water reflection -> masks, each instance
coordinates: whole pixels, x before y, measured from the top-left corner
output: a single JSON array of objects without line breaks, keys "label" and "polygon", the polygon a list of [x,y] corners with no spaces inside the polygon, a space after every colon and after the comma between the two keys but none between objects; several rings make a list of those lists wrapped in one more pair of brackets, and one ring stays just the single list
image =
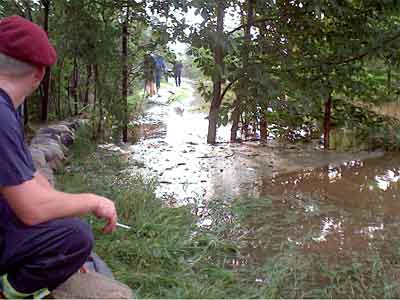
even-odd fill
[{"label": "water reflection", "polygon": [[[273,205],[268,209],[286,210],[287,214],[295,214],[297,218],[293,223],[288,222],[287,236],[289,241],[307,251],[314,251],[330,256],[351,255],[352,251],[367,251],[375,248],[376,243],[385,242],[389,248],[391,242],[396,239],[400,217],[399,187],[400,169],[392,166],[400,166],[400,156],[396,154],[387,154],[384,158],[361,161],[354,160],[345,163],[338,167],[333,166],[278,176],[272,181],[266,179],[263,183],[263,189],[261,195],[270,197],[274,200]],[[258,256],[265,255],[259,248],[256,252]],[[263,225],[257,222],[257,226]],[[271,218],[267,221],[271,223]]]},{"label": "water reflection", "polygon": [[[375,176],[375,180],[378,188],[384,191],[388,190],[391,184],[396,183],[400,180],[400,175],[399,170],[395,171],[391,170],[387,170],[385,175],[379,175]],[[371,186],[372,188],[374,187],[372,186]]]}]

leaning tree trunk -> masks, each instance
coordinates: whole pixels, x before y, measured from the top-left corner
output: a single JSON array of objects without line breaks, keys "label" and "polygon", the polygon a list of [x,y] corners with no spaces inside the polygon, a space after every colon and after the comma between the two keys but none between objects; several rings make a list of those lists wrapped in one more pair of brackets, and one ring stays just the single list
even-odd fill
[{"label": "leaning tree trunk", "polygon": [[57,79],[57,95],[56,100],[57,98],[56,106],[57,104],[58,118],[61,119],[62,119],[64,115],[63,109],[61,104],[62,100],[61,93],[62,88],[62,84],[63,80],[62,81],[63,67],[63,63],[61,63],[59,69]]},{"label": "leaning tree trunk", "polygon": [[237,133],[239,129],[239,125],[241,112],[241,107],[240,109],[241,104],[241,100],[239,95],[238,95],[234,103],[234,109],[231,116],[232,120],[231,135],[230,140],[233,144],[233,142],[237,142]]},{"label": "leaning tree trunk", "polygon": [[330,139],[331,121],[332,101],[332,96],[333,95],[329,94],[328,99],[325,104],[325,108],[324,125],[324,148],[325,150],[329,150],[330,144]]},{"label": "leaning tree trunk", "polygon": [[389,62],[388,66],[387,75],[387,94],[390,95],[391,95],[392,89],[392,68]]},{"label": "leaning tree trunk", "polygon": [[[93,65],[94,75],[94,89],[93,94],[94,92],[93,99],[93,107],[92,112],[93,116],[96,116],[97,99],[98,91],[98,65],[96,64]],[[92,139],[96,141],[97,135],[96,133],[98,129],[97,127],[95,131],[96,118],[94,117],[93,127],[92,134]],[[101,121],[100,119],[99,123]]]},{"label": "leaning tree trunk", "polygon": [[127,1],[126,13],[126,17],[124,22],[122,26],[122,96],[123,106],[122,104],[123,110],[123,142],[126,143],[128,142],[128,43],[129,33],[128,29],[129,23],[129,4]]},{"label": "leaning tree trunk", "polygon": [[96,63],[94,73],[95,71],[95,84],[96,88],[95,93],[95,98],[98,98],[99,116],[99,120],[97,130],[97,138],[102,138],[103,136],[103,113],[104,115],[103,109],[103,105],[102,96],[100,92],[101,86],[100,87],[99,73],[98,66]]},{"label": "leaning tree trunk", "polygon": [[231,136],[230,140],[232,143],[237,142],[237,133],[239,128],[239,124],[241,112],[241,106],[248,94],[249,77],[248,72],[249,58],[250,48],[249,46],[251,42],[251,30],[254,16],[254,12],[255,0],[247,0],[247,20],[246,24],[244,28],[244,44],[242,50],[242,65],[244,73],[243,79],[241,82],[239,90],[239,94],[235,101],[234,106],[234,110],[232,114],[232,119]]},{"label": "leaning tree trunk", "polygon": [[262,111],[261,110],[260,128],[260,138],[261,142],[267,142],[268,138],[268,129],[267,125],[268,125],[265,113]]},{"label": "leaning tree trunk", "polygon": [[93,65],[89,64],[87,66],[87,74],[85,90],[84,103],[84,104],[86,107],[89,103],[89,99],[90,85],[93,72],[92,71],[92,66]]},{"label": "leaning tree trunk", "polygon": [[209,123],[207,141],[210,144],[215,144],[216,142],[217,123],[221,101],[221,95],[222,77],[224,66],[223,64],[224,58],[222,41],[223,41],[224,24],[225,10],[225,1],[219,0],[217,4],[217,34],[218,38],[215,43],[214,50],[214,62],[218,69],[216,73],[213,77],[213,98],[211,104],[209,115]]},{"label": "leaning tree trunk", "polygon": [[[45,75],[42,83],[43,91],[42,102],[41,115],[41,119],[43,122],[47,122],[48,118],[49,93],[50,83],[50,68],[48,67],[47,66]],[[44,29],[47,34],[48,34],[49,21],[50,1],[45,1],[43,0],[41,1],[44,7]]]},{"label": "leaning tree trunk", "polygon": [[74,61],[74,66],[73,81],[73,85],[74,109],[74,114],[76,117],[79,113],[79,94],[78,90],[79,84],[79,69],[76,56],[75,54]]}]

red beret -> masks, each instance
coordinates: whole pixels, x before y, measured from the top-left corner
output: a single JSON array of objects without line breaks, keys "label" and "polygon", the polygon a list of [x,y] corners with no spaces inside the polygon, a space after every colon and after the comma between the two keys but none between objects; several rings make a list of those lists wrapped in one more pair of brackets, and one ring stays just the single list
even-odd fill
[{"label": "red beret", "polygon": [[38,66],[50,66],[56,63],[57,57],[56,51],[49,41],[46,32],[39,26],[19,16],[11,16],[0,20],[0,52],[15,59]]}]

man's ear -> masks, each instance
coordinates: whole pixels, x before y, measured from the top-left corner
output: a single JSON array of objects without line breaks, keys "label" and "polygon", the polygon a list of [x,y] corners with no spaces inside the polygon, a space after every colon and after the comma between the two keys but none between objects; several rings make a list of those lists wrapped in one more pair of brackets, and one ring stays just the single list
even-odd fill
[{"label": "man's ear", "polygon": [[44,77],[46,72],[46,68],[44,66],[40,66],[35,68],[34,79],[40,82],[42,81]]}]

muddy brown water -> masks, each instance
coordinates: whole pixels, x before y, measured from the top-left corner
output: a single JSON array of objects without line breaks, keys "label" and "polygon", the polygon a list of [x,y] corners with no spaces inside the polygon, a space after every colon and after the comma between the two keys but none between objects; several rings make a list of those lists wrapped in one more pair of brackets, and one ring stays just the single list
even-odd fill
[{"label": "muddy brown water", "polygon": [[[149,105],[146,114],[141,121],[141,141],[125,150],[130,153],[131,171],[156,177],[160,183],[157,193],[170,205],[181,205],[192,203],[204,208],[214,199],[219,199],[226,203],[238,199],[269,199],[269,204],[256,209],[253,216],[248,217],[242,233],[244,250],[261,262],[270,252],[272,248],[278,248],[282,242],[288,242],[305,250],[326,254],[332,258],[350,254],[354,251],[372,250],[382,244],[389,248],[400,236],[400,155],[395,153],[366,152],[352,153],[323,152],[316,143],[303,146],[277,144],[272,140],[265,145],[255,142],[247,142],[236,145],[227,143],[231,131],[226,126],[218,130],[218,145],[210,146],[205,143],[208,124],[206,114],[192,109],[196,101],[193,97],[182,103],[167,104],[169,95],[177,90],[165,91]],[[209,225],[215,220],[208,219],[204,222]],[[190,88],[190,82],[185,81],[185,85]],[[278,224],[271,230],[271,223]]]},{"label": "muddy brown water", "polygon": [[[354,252],[366,254],[377,250],[381,251],[394,252],[391,248],[398,245],[400,230],[400,187],[398,183],[400,179],[400,154],[387,154],[383,157],[364,160],[354,160],[346,162],[338,166],[328,166],[320,168],[303,170],[280,175],[262,180],[260,195],[270,198],[272,202],[271,206],[266,207],[264,211],[259,211],[257,217],[249,220],[252,229],[251,233],[255,233],[258,240],[257,246],[247,245],[249,251],[258,259],[263,259],[271,247],[270,233],[268,224],[281,221],[289,216],[293,217],[293,223],[289,220],[281,224],[286,227],[274,242],[278,245],[285,239],[295,245],[308,252],[315,252],[325,255],[336,262],[345,257],[351,257]],[[271,210],[275,210],[276,214],[270,214]]]}]

